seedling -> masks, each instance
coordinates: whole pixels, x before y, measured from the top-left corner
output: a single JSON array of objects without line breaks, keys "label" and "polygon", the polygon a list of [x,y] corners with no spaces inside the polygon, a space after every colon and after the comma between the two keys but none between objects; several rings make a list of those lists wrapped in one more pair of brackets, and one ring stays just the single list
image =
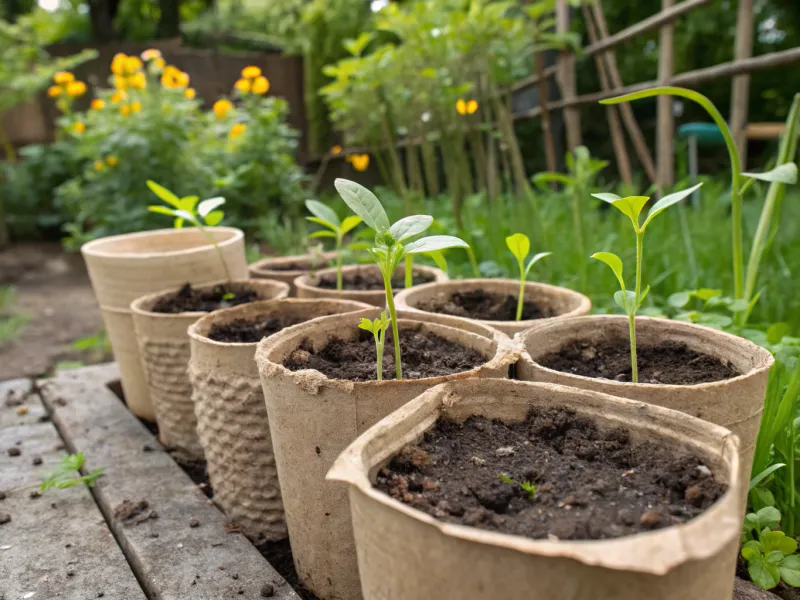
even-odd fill
[{"label": "seedling", "polygon": [[745,542],[740,554],[748,562],[748,572],[753,583],[766,590],[774,588],[782,581],[792,587],[800,587],[800,555],[795,554],[797,547],[797,542],[782,531],[776,530],[781,519],[781,512],[773,507],[765,507],[757,512],[746,515],[743,527],[743,537]]},{"label": "seedling", "polygon": [[341,290],[343,286],[342,273],[342,246],[344,236],[362,222],[361,216],[351,215],[340,221],[338,215],[331,208],[315,200],[306,200],[305,205],[312,214],[312,217],[306,217],[307,220],[318,224],[326,228],[326,230],[316,231],[309,235],[310,238],[335,238],[335,247],[337,258],[336,289]]},{"label": "seedling", "polygon": [[227,277],[228,282],[232,279],[224,258],[215,238],[207,231],[206,227],[212,227],[220,223],[225,215],[222,210],[216,210],[226,202],[224,197],[216,197],[200,201],[198,196],[189,196],[180,198],[172,192],[154,181],[148,180],[146,185],[155,195],[170,206],[154,205],[147,206],[150,212],[172,216],[174,220],[173,224],[175,228],[181,228],[186,220],[197,227],[202,233],[214,246]]},{"label": "seedling", "polygon": [[517,321],[521,320],[523,311],[525,284],[528,275],[533,266],[540,260],[552,254],[551,252],[546,252],[535,254],[525,266],[525,262],[530,250],[530,241],[528,237],[521,233],[516,233],[506,238],[506,242],[507,246],[518,262],[520,279],[520,285],[518,303],[516,317]]},{"label": "seedling", "polygon": [[468,247],[468,244],[459,238],[447,235],[428,236],[414,241],[408,241],[413,237],[426,231],[433,223],[433,217],[426,215],[415,215],[403,218],[392,224],[378,198],[369,190],[354,182],[340,178],[335,180],[335,187],[345,202],[375,233],[374,245],[368,251],[379,268],[384,282],[387,306],[392,327],[394,346],[396,379],[402,380],[402,364],[396,311],[393,296],[391,278],[396,268],[406,255],[428,253],[453,247]]},{"label": "seedling", "polygon": [[499,473],[498,478],[504,483],[515,485],[519,487],[526,492],[530,500],[533,500],[535,496],[536,486],[534,483],[529,481],[519,482],[513,479],[505,473]]},{"label": "seedling", "polygon": [[638,370],[636,348],[635,317],[650,289],[649,285],[642,290],[642,267],[643,239],[646,228],[655,217],[672,205],[676,204],[696,191],[703,184],[698,184],[691,188],[665,196],[651,207],[643,224],[639,224],[641,211],[650,198],[643,196],[631,196],[622,198],[614,194],[608,193],[593,194],[593,196],[610,204],[619,210],[629,218],[634,229],[636,240],[636,271],[634,291],[627,290],[623,274],[623,263],[617,255],[609,252],[597,252],[592,257],[608,265],[614,273],[620,285],[621,290],[614,294],[614,300],[628,315],[629,322],[632,382],[638,384]]},{"label": "seedling", "polygon": [[83,483],[89,487],[93,487],[95,482],[103,473],[104,469],[100,468],[93,471],[84,476],[80,476],[80,470],[83,466],[85,462],[85,457],[82,451],[77,453],[68,455],[62,458],[56,470],[44,479],[40,489],[40,493],[52,488],[59,489],[65,489]]},{"label": "seedling", "polygon": [[386,315],[385,311],[382,311],[379,317],[371,321],[366,318],[362,318],[358,327],[372,333],[375,339],[376,353],[376,375],[378,382],[383,380],[382,370],[383,364],[382,365],[386,331],[391,323],[389,319]]}]

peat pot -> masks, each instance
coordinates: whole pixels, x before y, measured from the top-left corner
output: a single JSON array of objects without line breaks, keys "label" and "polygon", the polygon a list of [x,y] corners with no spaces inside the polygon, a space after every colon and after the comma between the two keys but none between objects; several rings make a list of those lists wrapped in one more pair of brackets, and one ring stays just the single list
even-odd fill
[{"label": "peat pot", "polygon": [[331,339],[350,340],[359,335],[359,317],[376,318],[381,310],[375,308],[365,313],[325,317],[284,330],[260,342],[256,354],[269,420],[270,430],[293,555],[300,581],[322,600],[355,600],[361,596],[346,489],[325,481],[325,475],[335,459],[356,437],[382,418],[425,390],[442,382],[473,378],[505,378],[519,356],[519,349],[509,338],[497,330],[451,317],[436,315],[428,322],[423,322],[427,315],[398,313],[402,337],[417,332],[436,335],[475,351],[485,362],[469,370],[444,376],[415,379],[353,382],[341,379],[330,379],[316,369],[290,370],[283,364],[309,344],[316,350],[323,349]]},{"label": "peat pot", "polygon": [[[256,302],[214,312],[202,317],[189,328],[191,355],[189,367],[199,440],[204,452],[215,500],[228,516],[244,527],[248,534],[269,540],[286,538],[286,528],[265,403],[258,371],[254,358],[257,341],[237,342],[219,341],[221,328],[254,323],[264,324],[266,330],[303,322],[322,316],[371,309],[368,305],[352,301],[284,299],[271,301]],[[256,330],[246,335],[259,335]]]},{"label": "peat pot", "polygon": [[296,296],[296,290],[294,286],[294,280],[298,277],[306,275],[319,269],[327,267],[330,261],[335,260],[336,252],[323,253],[321,259],[310,254],[279,257],[268,257],[249,265],[248,269],[251,278],[265,278],[284,282],[290,285],[290,296]]},{"label": "peat pot", "polygon": [[[294,282],[299,298],[333,298],[354,300],[364,302],[373,306],[386,307],[386,297],[378,265],[369,264],[367,265],[352,265],[344,266],[342,270],[344,282],[344,289],[340,290],[335,289],[336,273],[336,268],[323,269],[314,274],[299,276]],[[443,282],[449,279],[445,272],[436,268],[420,265],[414,265],[413,269],[415,280],[423,280],[427,282]],[[396,268],[392,281],[395,293],[402,289],[405,272],[405,266],[401,265]],[[355,281],[362,284],[366,280],[371,282],[370,289],[348,289],[348,281]],[[321,287],[321,282],[327,282],[329,287]]]},{"label": "peat pot", "polygon": [[[472,379],[447,383],[428,390],[363,433],[336,461],[327,479],[347,483],[364,600],[395,599],[492,600],[689,600],[731,600],[741,527],[738,497],[742,483],[739,476],[737,438],[723,428],[678,412],[590,391],[547,384]],[[474,414],[508,423],[523,421],[531,409],[560,409],[593,420],[602,432],[621,427],[629,431],[630,439],[655,442],[699,457],[728,489],[699,516],[682,524],[606,540],[569,541],[556,538],[535,539],[439,520],[372,487],[379,469],[407,444],[418,443],[424,432],[432,428],[441,416],[461,423]],[[564,511],[563,504],[550,509]]]},{"label": "peat pot", "polygon": [[[707,327],[671,320],[640,317],[636,318],[636,333],[640,372],[642,368],[643,348],[673,344],[704,355],[733,369],[736,376],[717,381],[687,385],[622,382],[610,379],[583,376],[547,368],[539,363],[546,357],[574,343],[585,345],[590,354],[597,343],[618,342],[629,348],[628,317],[613,315],[596,315],[544,323],[516,336],[526,349],[516,369],[517,379],[553,383],[602,392],[680,411],[727,428],[740,438],[742,477],[749,480],[757,436],[759,430],[769,371],[774,361],[769,352],[747,340]],[[745,485],[741,491],[746,498],[747,489]]]},{"label": "peat pot", "polygon": [[[194,459],[202,459],[203,454],[196,430],[197,424],[192,397],[192,388],[187,371],[190,355],[190,346],[187,328],[208,312],[165,313],[152,311],[156,302],[163,297],[174,295],[178,290],[173,289],[141,297],[130,305],[140,354],[149,392],[159,430],[160,441],[167,447],[180,449]],[[260,279],[236,280],[229,285],[235,289],[246,289],[255,291],[261,300],[284,298],[288,295],[289,286],[282,282]],[[195,287],[196,291],[208,291],[225,281]]]},{"label": "peat pot", "polygon": [[101,238],[84,244],[81,249],[115,357],[120,369],[122,385],[127,405],[135,415],[153,421],[155,417],[140,359],[130,308],[131,302],[144,295],[180,286],[185,283],[200,284],[225,279],[229,276],[233,279],[247,278],[243,231],[228,227],[211,227],[204,230],[214,236],[229,272],[224,269],[217,249],[198,228],[156,230]]},{"label": "peat pot", "polygon": [[[509,335],[525,330],[536,324],[556,319],[588,314],[591,309],[591,300],[584,295],[569,289],[535,282],[525,282],[524,302],[530,313],[523,312],[523,320],[514,321],[519,294],[519,281],[510,279],[465,279],[432,283],[417,286],[399,293],[396,298],[397,307],[405,310],[449,314],[477,321],[500,330]],[[454,296],[459,300],[455,303]]]}]

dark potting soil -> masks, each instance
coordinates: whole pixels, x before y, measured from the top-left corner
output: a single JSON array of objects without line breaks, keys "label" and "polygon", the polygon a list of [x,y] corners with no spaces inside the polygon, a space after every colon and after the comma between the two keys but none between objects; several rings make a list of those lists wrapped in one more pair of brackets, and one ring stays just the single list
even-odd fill
[{"label": "dark potting soil", "polygon": [[[384,285],[382,277],[380,273],[367,270],[363,271],[360,270],[354,273],[343,273],[343,289],[355,291],[380,291],[384,290]],[[336,273],[327,273],[319,277],[316,287],[327,289],[336,289]],[[414,270],[412,277],[414,286],[432,282],[434,278],[433,276]],[[396,276],[391,279],[393,290],[405,289],[405,278],[402,276]]]},{"label": "dark potting soil", "polygon": [[[637,346],[637,363],[640,383],[672,385],[690,385],[725,380],[740,374],[733,366],[714,357],[691,350],[683,344],[665,342],[659,346]],[[558,371],[582,376],[627,382],[631,381],[630,345],[628,339],[615,342],[594,343],[586,341],[574,341],[564,347],[537,360],[542,366]]]},{"label": "dark potting soil", "polygon": [[[436,298],[420,303],[418,308],[425,311],[480,320],[497,321],[515,321],[518,302],[518,296],[489,293],[482,289],[464,292],[456,292],[445,300]],[[522,320],[532,320],[556,316],[556,312],[549,307],[541,306],[534,302],[523,300]]]},{"label": "dark potting soil", "polygon": [[313,263],[310,261],[295,261],[288,263],[282,263],[265,265],[263,268],[267,270],[283,272],[284,271],[308,271],[323,268],[327,266],[327,261],[321,261]]},{"label": "dark potting soil", "polygon": [[159,298],[152,307],[152,312],[174,314],[185,312],[209,312],[255,301],[260,299],[258,292],[248,289],[241,285],[221,284],[209,290],[201,291],[195,289],[187,282],[179,291],[172,295]]},{"label": "dark potting soil", "polygon": [[[700,459],[651,441],[633,441],[625,428],[599,429],[594,421],[567,409],[533,409],[523,422],[509,423],[472,416],[463,424],[441,419],[417,446],[407,446],[378,473],[376,487],[396,499],[444,521],[536,539],[556,538],[564,540],[611,539],[686,522],[702,513],[727,490]],[[518,482],[532,482],[536,487],[533,499],[516,483],[503,482],[501,474]]]},{"label": "dark potting soil", "polygon": [[[315,351],[309,340],[303,340],[298,349],[294,351],[284,363],[285,367],[291,370],[316,369],[329,378],[356,381],[370,381],[376,379],[376,352],[373,334],[359,329],[359,335],[351,340],[331,339],[325,347]],[[404,379],[418,379],[443,376],[467,371],[485,363],[487,359],[475,350],[465,347],[429,332],[423,333],[415,328],[400,328],[400,343]],[[383,360],[383,378],[395,379],[393,339],[392,333],[387,331]]]},{"label": "dark potting soil", "polygon": [[208,336],[211,340],[228,343],[258,343],[262,338],[270,336],[287,327],[304,322],[308,319],[298,317],[276,316],[277,317],[261,318],[239,319],[223,324],[216,323],[211,326]]}]

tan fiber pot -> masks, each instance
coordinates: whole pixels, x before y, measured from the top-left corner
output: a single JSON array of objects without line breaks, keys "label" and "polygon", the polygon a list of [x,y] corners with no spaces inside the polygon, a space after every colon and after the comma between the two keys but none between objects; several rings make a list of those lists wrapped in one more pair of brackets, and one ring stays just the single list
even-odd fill
[{"label": "tan fiber pot", "polygon": [[326,268],[331,260],[335,260],[336,252],[323,253],[321,260],[309,254],[283,257],[276,257],[264,258],[248,266],[251,278],[265,278],[284,282],[290,285],[290,296],[296,296],[296,290],[294,286],[294,280],[298,277],[309,274],[312,269],[290,269],[286,267],[300,263],[316,264],[318,269]]},{"label": "tan fiber pot", "polygon": [[[153,404],[160,440],[167,447],[180,449],[194,458],[203,458],[203,453],[196,430],[197,424],[192,397],[192,389],[187,370],[190,357],[190,347],[187,329],[207,312],[159,313],[151,310],[157,300],[166,295],[174,294],[177,290],[171,289],[137,299],[131,305],[135,330],[150,397]],[[270,280],[248,279],[231,282],[237,286],[255,290],[263,300],[286,298],[289,288],[285,283]],[[196,287],[200,290],[211,289],[224,281]]]},{"label": "tan fiber pot", "polygon": [[477,377],[504,378],[518,358],[519,348],[504,335],[490,328],[467,330],[406,319],[400,314],[400,327],[418,327],[477,350],[486,357],[487,362],[473,370],[448,376],[418,380],[354,382],[329,379],[316,370],[288,371],[282,363],[306,338],[318,349],[334,337],[349,339],[357,335],[357,323],[360,316],[376,317],[380,310],[374,309],[366,314],[326,317],[282,331],[258,344],[256,357],[261,377],[295,565],[301,581],[322,600],[355,600],[360,597],[357,563],[345,487],[325,482],[325,475],[336,457],[360,434],[376,422],[428,388],[443,382]]},{"label": "tan fiber pot", "polygon": [[[335,268],[321,270],[313,275],[304,275],[293,281],[299,298],[331,298],[355,300],[379,307],[386,307],[385,291],[383,289],[370,291],[362,290],[339,290],[316,287],[321,276],[337,273]],[[432,277],[434,282],[442,282],[450,280],[445,272],[436,268],[419,265],[414,265],[414,272]],[[351,265],[343,267],[343,276],[346,280],[347,276],[359,273],[380,273],[378,266],[369,264],[367,265]],[[405,266],[400,264],[395,271],[394,278],[405,276]]]},{"label": "tan fiber pot", "polygon": [[[545,600],[731,600],[741,526],[738,498],[741,485],[738,462],[738,439],[725,429],[678,412],[598,393],[548,384],[535,384],[510,381],[465,380],[437,386],[399,409],[366,432],[338,458],[328,478],[349,483],[349,496],[364,598],[368,600],[390,599]],[[625,427],[634,438],[654,439],[697,455],[730,485],[728,492],[702,515],[682,525],[606,541],[560,541],[538,540],[441,522],[372,488],[371,482],[377,470],[406,444],[415,441],[442,416],[462,422],[473,414],[512,422],[524,419],[531,407],[567,407],[596,421],[601,428]]]},{"label": "tan fiber pot", "polygon": [[[555,318],[563,318],[588,314],[591,309],[591,300],[584,295],[569,289],[536,282],[526,282],[524,297],[525,301],[533,301],[542,308],[547,308],[555,312],[556,316],[544,319],[513,321],[495,321],[471,319],[496,328],[510,335],[526,330],[536,324],[549,321]],[[472,291],[481,289],[489,293],[512,296],[517,300],[519,295],[519,281],[510,279],[465,279],[459,280],[431,283],[413,287],[398,294],[395,300],[398,308],[414,311],[423,312],[420,307],[433,301],[442,304],[446,303],[454,293]]]},{"label": "tan fiber pot", "polygon": [[[137,416],[151,420],[155,417],[139,355],[130,309],[131,302],[146,294],[177,287],[185,283],[200,284],[228,278],[215,247],[197,228],[150,230],[149,231],[103,238],[84,244],[81,249],[115,357],[119,365],[123,389],[128,407]],[[244,235],[241,230],[225,227],[205,228],[217,241],[232,279],[247,278],[247,268],[244,247]]]},{"label": "tan fiber pot", "polygon": [[197,433],[204,451],[215,500],[228,515],[252,534],[271,540],[283,539],[287,535],[265,403],[258,371],[254,358],[257,343],[227,343],[214,341],[208,337],[213,325],[228,323],[241,319],[269,319],[273,317],[286,317],[308,320],[321,316],[370,309],[368,305],[351,301],[283,299],[275,301],[256,302],[208,314],[189,327],[191,350],[189,373],[192,382],[194,407],[197,418]]},{"label": "tan fiber pot", "polygon": [[[665,342],[682,343],[692,350],[726,361],[742,374],[728,380],[691,385],[675,385],[637,384],[580,376],[548,369],[537,363],[538,359],[576,340],[595,342],[614,340],[629,340],[628,320],[626,316],[598,315],[544,323],[516,336],[526,349],[516,369],[517,379],[554,383],[603,392],[677,410],[728,428],[740,438],[742,472],[744,479],[749,480],[756,440],[760,424],[769,371],[774,361],[769,352],[747,340],[706,327],[671,320],[640,317],[636,318],[636,334],[638,347],[658,345]],[[747,490],[745,485],[742,492],[746,497]]]}]

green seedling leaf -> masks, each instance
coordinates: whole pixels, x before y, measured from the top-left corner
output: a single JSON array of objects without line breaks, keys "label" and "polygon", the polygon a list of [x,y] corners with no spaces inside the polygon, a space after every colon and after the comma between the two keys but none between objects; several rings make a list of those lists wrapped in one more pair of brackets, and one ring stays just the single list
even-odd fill
[{"label": "green seedling leaf", "polygon": [[224,212],[219,210],[210,212],[205,218],[205,224],[212,227],[217,225],[223,220],[224,216]]},{"label": "green seedling leaf", "polygon": [[702,182],[688,189],[670,194],[660,199],[650,210],[641,229],[644,230],[653,218],[671,206],[681,201],[689,196],[702,186]]},{"label": "green seedling leaf", "polygon": [[690,292],[683,291],[675,293],[669,296],[667,302],[671,307],[678,308],[682,308],[686,306],[692,298]]},{"label": "green seedling leaf", "polygon": [[713,298],[722,294],[722,290],[716,289],[705,288],[701,288],[693,292],[694,296],[703,301],[706,302]]},{"label": "green seedling leaf", "polygon": [[175,216],[175,210],[164,206],[158,205],[152,205],[147,207],[149,212],[150,212],[172,216]]},{"label": "green seedling leaf", "polygon": [[414,241],[405,246],[405,253],[410,254],[417,254],[424,253],[456,247],[468,248],[469,246],[466,242],[455,236],[443,235],[431,236]]},{"label": "green seedling leaf", "polygon": [[531,179],[534,184],[541,188],[546,186],[550,183],[559,183],[566,186],[573,186],[575,182],[571,177],[561,173],[545,172],[534,175]]},{"label": "green seedling leaf", "polygon": [[65,489],[81,483],[85,483],[88,487],[92,487],[97,479],[103,474],[104,468],[97,469],[81,477],[79,472],[85,462],[85,455],[81,452],[62,457],[55,471],[43,479],[40,491],[43,492],[50,488],[59,489]]},{"label": "green seedling leaf", "polygon": [[170,205],[176,208],[180,208],[180,199],[173,193],[159,184],[151,180],[147,180],[146,184],[151,191],[160,199]]},{"label": "green seedling leaf", "polygon": [[612,203],[617,200],[621,199],[621,197],[613,193],[604,192],[606,193],[596,193],[592,194],[592,196],[608,203]]},{"label": "green seedling leaf", "polygon": [[769,171],[758,173],[743,172],[742,176],[763,181],[787,184],[796,184],[798,180],[798,170],[797,165],[793,162],[789,162],[775,167]]},{"label": "green seedling leaf", "polygon": [[[375,333],[375,323],[369,319],[362,317],[358,327],[371,333]],[[380,320],[376,319],[376,322]]]},{"label": "green seedling leaf", "polygon": [[527,277],[533,266],[540,260],[552,254],[552,252],[541,252],[543,253],[538,253],[531,258],[527,265],[525,269],[525,276]]},{"label": "green seedling leaf", "polygon": [[753,582],[761,588],[766,590],[774,588],[780,582],[780,573],[779,568],[775,565],[768,563],[764,557],[760,555],[752,559],[748,559],[748,572]]},{"label": "green seedling leaf", "polygon": [[310,217],[306,217],[306,220],[310,222],[315,223],[334,231],[339,230],[337,225],[324,220],[314,216]]},{"label": "green seedling leaf", "polygon": [[596,259],[606,264],[610,267],[616,276],[622,290],[626,289],[623,277],[623,264],[620,258],[615,254],[608,252],[599,252],[594,254],[590,257]]},{"label": "green seedling leaf", "polygon": [[[773,473],[786,465],[785,463],[777,463],[765,469],[753,478],[750,481],[748,489],[751,491],[760,483]],[[758,512],[757,515],[760,523],[762,518],[762,512],[766,510],[774,511],[774,513],[766,513],[764,514],[775,515],[774,519],[774,524],[770,518],[770,521],[758,527],[759,531],[765,527],[769,527],[774,530],[780,520],[780,512],[772,507],[768,507]]]},{"label": "green seedling leaf", "polygon": [[338,227],[340,224],[340,220],[334,210],[319,201],[309,199],[305,201],[306,208],[316,217],[317,221],[314,221],[331,228]]},{"label": "green seedling leaf", "polygon": [[378,232],[389,231],[390,223],[385,211],[377,197],[368,189],[355,182],[340,178],[336,178],[335,186],[340,195],[351,210],[357,215],[372,229]]},{"label": "green seedling leaf", "polygon": [[197,213],[205,219],[217,208],[225,204],[225,197],[215,197],[201,201],[197,207]]},{"label": "green seedling leaf", "polygon": [[415,236],[429,229],[433,222],[433,217],[428,215],[413,215],[401,219],[389,227],[389,232],[396,242],[401,242]]},{"label": "green seedling leaf", "polygon": [[517,233],[510,236],[506,237],[506,245],[519,263],[521,270],[525,259],[530,251],[530,240],[525,234]]},{"label": "green seedling leaf", "polygon": [[786,536],[784,532],[780,531],[769,531],[760,535],[759,540],[761,544],[763,552],[766,554],[776,551],[782,552],[785,555],[794,554],[797,549],[797,542],[792,538]]},{"label": "green seedling leaf", "polygon": [[313,239],[320,238],[336,238],[336,234],[332,231],[326,230],[319,230],[321,231],[316,231],[308,235],[308,237]]},{"label": "green seedling leaf", "polygon": [[621,290],[614,293],[614,300],[617,305],[630,315],[635,305],[635,292],[628,290]]},{"label": "green seedling leaf", "polygon": [[648,284],[643,291],[641,293],[637,303],[636,304],[636,309],[638,310],[641,305],[642,305],[650,290],[650,286]]},{"label": "green seedling leaf", "polygon": [[639,218],[643,208],[650,198],[645,196],[628,196],[612,202],[610,203],[614,206],[629,218],[636,229],[639,230]]},{"label": "green seedling leaf", "polygon": [[428,255],[434,262],[438,268],[448,274],[448,265],[445,257],[442,251],[433,251],[428,253]]},{"label": "green seedling leaf", "polygon": [[800,587],[800,555],[795,554],[784,558],[779,565],[779,570],[781,578],[785,583],[793,587]]},{"label": "green seedling leaf", "polygon": [[198,201],[200,197],[196,196],[187,196],[179,200],[179,208],[188,212],[193,212]]},{"label": "green seedling leaf", "polygon": [[342,220],[340,227],[341,234],[345,235],[357,226],[362,223],[362,218],[355,215],[351,215]]}]

